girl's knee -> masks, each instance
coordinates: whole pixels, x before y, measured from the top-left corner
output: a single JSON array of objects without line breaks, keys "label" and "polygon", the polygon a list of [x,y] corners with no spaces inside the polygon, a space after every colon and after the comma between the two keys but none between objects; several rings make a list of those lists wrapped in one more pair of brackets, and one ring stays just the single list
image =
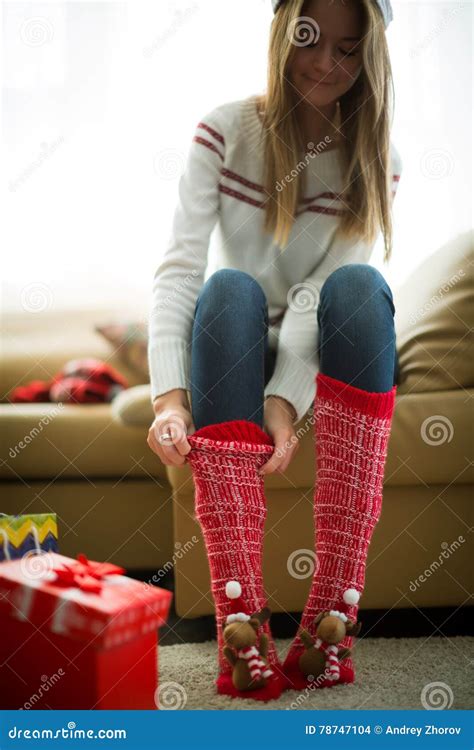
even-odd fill
[{"label": "girl's knee", "polygon": [[324,308],[332,308],[344,318],[355,313],[354,311],[363,310],[367,313],[375,307],[383,300],[389,302],[394,313],[392,293],[390,288],[384,277],[375,267],[365,264],[354,263],[341,266],[328,276],[321,289],[320,300]]},{"label": "girl's knee", "polygon": [[360,298],[366,299],[375,293],[381,291],[388,291],[391,296],[391,291],[384,277],[375,267],[365,264],[359,264],[355,263],[345,265],[340,267],[330,274],[325,281],[321,289],[321,297],[324,294],[337,294],[343,298],[352,297],[360,300]]},{"label": "girl's knee", "polygon": [[220,310],[235,305],[240,306],[243,311],[249,307],[259,307],[266,305],[266,299],[264,291],[256,279],[246,272],[237,269],[225,268],[213,273],[205,282],[199,294],[197,304],[208,306],[214,306]]},{"label": "girl's knee", "polygon": [[387,283],[383,276],[375,267],[365,264],[354,263],[345,265],[340,267],[331,273],[324,282],[321,292],[326,288],[332,289],[336,287],[351,288],[364,288],[368,289],[373,288],[378,288]]}]

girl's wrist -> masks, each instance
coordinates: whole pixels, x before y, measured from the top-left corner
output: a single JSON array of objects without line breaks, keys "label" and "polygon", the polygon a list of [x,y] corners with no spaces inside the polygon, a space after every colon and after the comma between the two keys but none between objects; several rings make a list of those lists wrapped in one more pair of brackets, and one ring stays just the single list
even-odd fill
[{"label": "girl's wrist", "polygon": [[189,405],[187,395],[187,391],[184,389],[173,389],[155,398],[153,402],[153,407],[155,414],[169,408],[178,407],[189,409]]},{"label": "girl's wrist", "polygon": [[267,401],[270,399],[276,400],[275,401],[280,408],[284,410],[293,423],[297,416],[297,413],[293,405],[283,397],[275,395],[271,395],[267,397]]}]

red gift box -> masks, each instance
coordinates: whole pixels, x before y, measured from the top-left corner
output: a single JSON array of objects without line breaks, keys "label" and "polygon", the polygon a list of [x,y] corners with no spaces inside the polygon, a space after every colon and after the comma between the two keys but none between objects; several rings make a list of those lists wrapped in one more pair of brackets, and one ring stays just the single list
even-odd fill
[{"label": "red gift box", "polygon": [[171,592],[122,576],[123,569],[111,564],[91,562],[81,554],[76,561],[50,551],[16,560],[0,563],[0,709],[7,709],[157,709],[156,692],[158,685],[158,639],[157,628],[165,623],[172,598]]}]

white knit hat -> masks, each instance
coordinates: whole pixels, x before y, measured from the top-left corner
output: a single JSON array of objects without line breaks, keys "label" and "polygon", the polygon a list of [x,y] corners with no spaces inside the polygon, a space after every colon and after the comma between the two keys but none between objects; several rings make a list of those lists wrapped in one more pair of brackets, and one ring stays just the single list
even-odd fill
[{"label": "white knit hat", "polygon": [[[393,14],[391,5],[390,0],[375,0],[381,11],[384,20],[385,30],[393,19]],[[285,0],[272,0],[272,5],[274,13],[276,13],[279,7],[283,4]]]}]

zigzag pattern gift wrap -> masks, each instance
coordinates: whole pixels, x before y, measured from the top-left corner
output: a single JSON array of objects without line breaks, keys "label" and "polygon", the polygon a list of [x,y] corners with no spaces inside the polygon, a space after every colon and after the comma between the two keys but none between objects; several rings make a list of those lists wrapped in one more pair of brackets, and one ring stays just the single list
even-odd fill
[{"label": "zigzag pattern gift wrap", "polygon": [[50,513],[48,514],[33,514],[16,516],[0,514],[0,561],[18,559],[33,551],[40,549],[44,551],[58,552],[58,531],[56,514]]}]

